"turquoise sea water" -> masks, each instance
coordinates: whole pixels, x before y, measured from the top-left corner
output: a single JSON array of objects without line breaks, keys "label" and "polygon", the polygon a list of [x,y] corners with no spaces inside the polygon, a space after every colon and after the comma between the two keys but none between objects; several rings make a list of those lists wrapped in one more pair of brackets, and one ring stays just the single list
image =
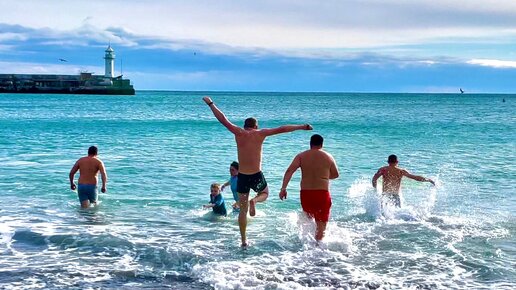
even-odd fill
[{"label": "turquoise sea water", "polygon": [[[136,96],[35,95],[0,94],[0,288],[5,289],[142,289],[338,289],[513,289],[516,285],[516,165],[516,113],[513,95],[264,93],[208,93],[232,122],[241,125],[246,117],[256,116],[262,128],[286,124],[311,123],[315,131],[299,131],[266,139],[263,151],[263,169],[271,191],[269,201],[258,205],[257,217],[249,219],[248,234],[253,246],[246,250],[241,250],[236,215],[217,219],[201,206],[209,201],[209,187],[212,182],[225,182],[229,177],[229,163],[237,158],[233,137],[214,117],[202,100],[204,93],[182,92],[138,92]],[[289,184],[289,199],[280,202],[278,195],[284,171],[297,153],[308,148],[308,139],[314,132],[325,136],[325,149],[335,157],[342,175],[332,183],[333,208],[325,242],[317,248],[312,237],[313,226],[300,215],[298,172]],[[68,173],[77,158],[85,155],[89,145],[97,145],[109,175],[108,194],[100,194],[101,206],[81,211],[76,193],[69,190]],[[409,180],[403,182],[404,208],[380,210],[377,196],[370,186],[370,179],[390,154],[398,154],[402,168],[438,181],[436,187]],[[231,201],[231,192],[224,192],[225,199]]]}]

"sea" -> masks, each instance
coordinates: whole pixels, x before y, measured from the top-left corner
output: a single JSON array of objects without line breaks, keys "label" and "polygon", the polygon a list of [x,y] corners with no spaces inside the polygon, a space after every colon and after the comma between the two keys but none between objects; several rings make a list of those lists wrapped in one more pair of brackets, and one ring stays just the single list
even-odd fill
[{"label": "sea", "polygon": [[[0,94],[0,289],[516,289],[516,99],[514,95],[478,94],[434,94],[227,92],[190,92],[138,91],[135,96]],[[290,124],[311,124],[314,131],[297,131],[268,137],[263,146],[262,169],[269,185],[270,195],[267,201],[257,205],[257,216],[249,218],[248,235],[251,245],[241,249],[237,215],[231,211],[232,191],[223,191],[229,216],[221,217],[202,207],[209,202],[210,184],[229,181],[229,164],[237,158],[234,137],[214,116],[201,98],[208,94],[232,123],[242,126],[246,117],[257,117],[260,129]],[[288,199],[281,201],[278,196],[284,173],[296,154],[309,148],[311,134],[324,136],[324,149],[334,156],[341,175],[330,183],[333,203],[325,239],[320,244],[314,241],[314,223],[302,213],[299,196],[300,171],[295,174],[288,187]],[[81,210],[76,192],[70,190],[69,173],[76,160],[86,154],[90,145],[97,145],[109,178],[107,192],[99,195],[100,205]],[[412,173],[434,179],[437,186],[408,179],[402,181],[402,208],[395,208],[382,203],[381,195],[372,188],[371,179],[391,153],[398,156],[400,166]]]}]

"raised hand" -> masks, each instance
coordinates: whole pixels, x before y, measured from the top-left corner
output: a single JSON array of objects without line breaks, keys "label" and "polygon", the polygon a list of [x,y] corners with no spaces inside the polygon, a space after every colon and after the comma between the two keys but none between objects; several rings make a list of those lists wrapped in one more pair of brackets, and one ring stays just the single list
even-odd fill
[{"label": "raised hand", "polygon": [[204,96],[203,99],[205,102],[205,103],[209,105],[210,103],[214,103],[213,102],[209,96]]}]

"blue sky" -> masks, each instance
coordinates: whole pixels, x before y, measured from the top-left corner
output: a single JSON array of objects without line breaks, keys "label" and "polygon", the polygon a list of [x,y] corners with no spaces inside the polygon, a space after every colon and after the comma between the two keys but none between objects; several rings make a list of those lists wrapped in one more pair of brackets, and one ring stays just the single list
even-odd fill
[{"label": "blue sky", "polygon": [[[460,87],[474,93],[511,93],[516,91],[516,1],[512,0],[430,0],[338,0],[315,1],[293,0],[234,1],[96,0],[83,1],[31,0],[1,0],[0,5],[0,73],[51,73],[74,74],[83,71],[104,74],[103,53],[109,42],[115,50],[117,75],[123,69],[124,76],[130,78],[137,89],[182,90],[278,91],[367,92],[433,92],[456,93]],[[62,63],[59,58],[69,60]]]}]

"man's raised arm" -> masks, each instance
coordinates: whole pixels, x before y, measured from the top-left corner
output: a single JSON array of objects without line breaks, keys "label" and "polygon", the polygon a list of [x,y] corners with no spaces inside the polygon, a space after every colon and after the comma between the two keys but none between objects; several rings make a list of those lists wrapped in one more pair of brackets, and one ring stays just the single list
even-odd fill
[{"label": "man's raised arm", "polygon": [[240,132],[241,128],[240,128],[229,121],[222,111],[219,110],[211,99],[210,97],[206,96],[202,98],[205,102],[211,109],[214,115],[221,124],[225,126],[228,130],[234,134],[236,134]]},{"label": "man's raised arm", "polygon": [[313,130],[313,127],[309,124],[304,124],[302,125],[286,125],[275,128],[266,129],[262,129],[261,132],[266,135],[264,136],[269,136],[284,133],[286,133],[298,130]]}]

